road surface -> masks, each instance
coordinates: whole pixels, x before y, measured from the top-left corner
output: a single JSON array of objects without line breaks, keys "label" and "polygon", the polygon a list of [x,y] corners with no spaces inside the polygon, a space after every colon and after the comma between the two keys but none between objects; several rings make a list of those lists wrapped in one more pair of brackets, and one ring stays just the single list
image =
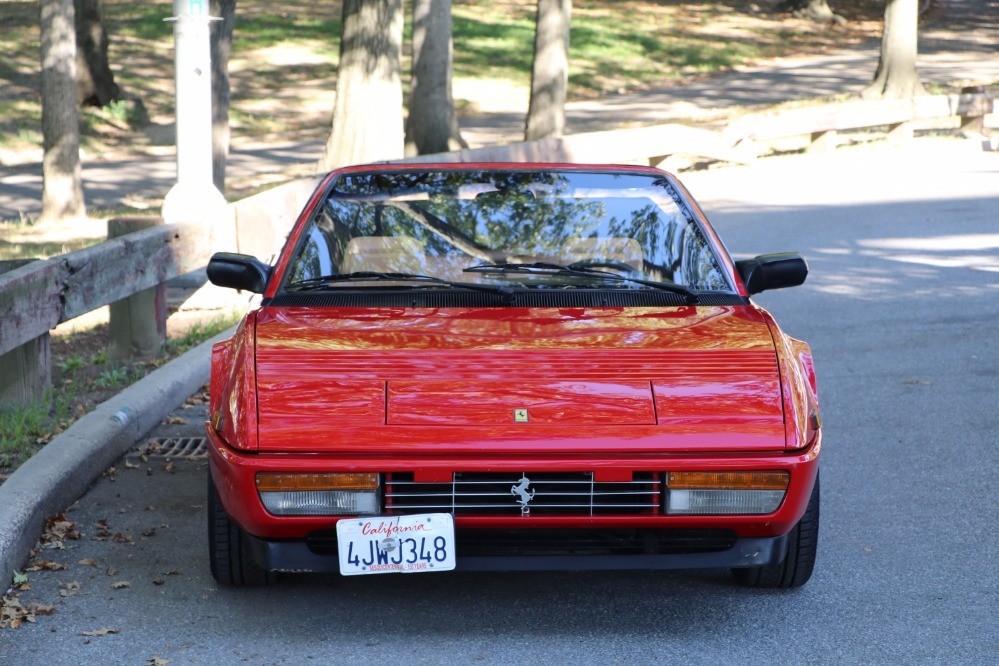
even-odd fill
[{"label": "road surface", "polygon": [[[822,521],[816,574],[804,588],[784,593],[735,587],[727,571],[467,574],[359,577],[286,577],[274,589],[219,590],[208,572],[205,530],[205,461],[155,458],[123,460],[67,515],[85,535],[44,556],[67,566],[66,570],[33,572],[20,600],[55,605],[55,612],[19,629],[0,631],[0,662],[13,664],[144,663],[155,656],[177,664],[430,663],[958,663],[999,663],[999,582],[996,499],[999,381],[995,336],[999,307],[999,156],[965,143],[922,141],[903,152],[842,150],[829,157],[771,158],[751,168],[704,171],[686,177],[735,255],[799,248],[809,259],[812,272],[805,286],[760,297],[788,332],[811,342],[817,364],[825,434],[822,469]],[[187,423],[165,425],[156,435],[198,434],[205,408],[194,405],[174,415]],[[118,633],[80,635],[106,628]]]}]

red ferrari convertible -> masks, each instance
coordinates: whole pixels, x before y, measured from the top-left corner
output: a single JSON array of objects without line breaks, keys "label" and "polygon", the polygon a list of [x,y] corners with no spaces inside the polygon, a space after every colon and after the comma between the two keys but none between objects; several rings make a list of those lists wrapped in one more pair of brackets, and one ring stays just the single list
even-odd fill
[{"label": "red ferrari convertible", "polygon": [[541,164],[434,164],[351,167],[328,174],[311,197],[273,267],[247,255],[217,253],[207,269],[214,284],[263,294],[261,304],[245,316],[233,337],[213,348],[210,403],[209,552],[213,576],[224,586],[270,583],[276,572],[338,572],[343,575],[488,570],[730,568],[740,584],[769,588],[800,587],[812,574],[818,534],[821,427],[810,347],[786,335],[750,295],[803,283],[808,267],[797,253],[772,254],[734,262],[685,188],[671,175],[654,168]]}]

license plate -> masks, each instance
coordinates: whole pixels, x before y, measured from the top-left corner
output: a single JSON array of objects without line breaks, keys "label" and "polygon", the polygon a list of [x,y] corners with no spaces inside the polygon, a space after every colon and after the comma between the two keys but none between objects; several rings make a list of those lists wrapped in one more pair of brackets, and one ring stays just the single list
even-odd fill
[{"label": "license plate", "polygon": [[455,541],[453,515],[446,513],[436,513],[385,517],[366,517],[340,520],[336,525],[340,573],[345,576],[390,573],[409,573],[447,571],[455,569]]}]

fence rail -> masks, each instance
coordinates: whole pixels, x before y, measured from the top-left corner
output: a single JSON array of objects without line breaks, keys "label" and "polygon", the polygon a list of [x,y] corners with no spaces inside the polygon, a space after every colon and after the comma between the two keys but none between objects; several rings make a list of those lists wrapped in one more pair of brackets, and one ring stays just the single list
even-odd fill
[{"label": "fence rail", "polygon": [[[92,247],[24,265],[0,274],[0,403],[27,395],[22,386],[7,390],[30,374],[46,384],[50,375],[47,335],[58,324],[161,284],[174,277],[205,266],[213,250],[233,250],[264,257],[275,254],[317,181],[314,177],[295,181],[229,205],[229,217],[200,224],[162,225],[118,237]],[[800,135],[808,136],[816,147],[835,145],[836,132],[885,126],[894,137],[910,137],[913,124],[932,125],[935,119],[950,125],[957,116],[962,127],[981,128],[987,116],[995,120],[995,99],[979,90],[958,95],[925,96],[911,100],[854,101],[744,115],[719,132],[673,124],[583,134],[409,158],[402,163],[455,162],[546,162],[667,164],[677,154],[738,163],[750,162],[762,151],[760,143]],[[25,359],[36,359],[43,367],[25,368]]]}]

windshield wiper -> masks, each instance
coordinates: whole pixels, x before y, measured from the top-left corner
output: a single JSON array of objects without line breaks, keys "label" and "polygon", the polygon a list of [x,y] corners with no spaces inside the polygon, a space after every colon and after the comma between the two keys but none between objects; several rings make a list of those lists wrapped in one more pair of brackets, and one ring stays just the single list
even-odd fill
[{"label": "windshield wiper", "polygon": [[640,284],[682,295],[688,305],[695,305],[699,302],[697,294],[686,287],[673,283],[669,283],[630,277],[582,266],[572,264],[566,265],[547,262],[533,262],[529,263],[486,263],[465,268],[462,272],[469,272],[487,274],[497,274],[514,273],[560,275],[587,277]]},{"label": "windshield wiper", "polygon": [[441,285],[489,293],[500,294],[506,302],[513,302],[515,298],[515,293],[510,287],[499,285],[488,285],[451,281],[436,277],[416,274],[388,272],[359,271],[350,273],[324,275],[293,282],[287,285],[288,289],[294,291],[303,291],[323,288],[328,284],[339,282],[392,281],[422,282],[434,285]]}]

